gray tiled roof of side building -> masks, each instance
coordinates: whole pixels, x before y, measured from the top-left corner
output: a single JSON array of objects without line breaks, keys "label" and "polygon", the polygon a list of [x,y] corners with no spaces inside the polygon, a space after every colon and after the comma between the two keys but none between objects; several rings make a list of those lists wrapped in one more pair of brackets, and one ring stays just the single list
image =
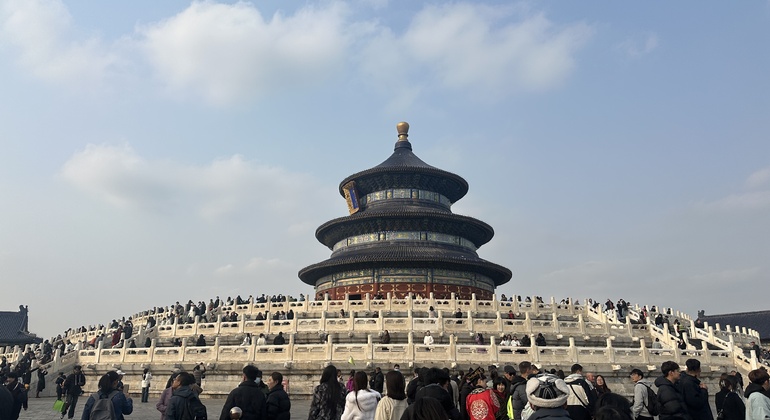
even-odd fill
[{"label": "gray tiled roof of side building", "polygon": [[763,311],[759,311],[736,313],[729,314],[707,315],[701,318],[704,322],[708,322],[710,326],[719,323],[723,330],[728,324],[733,328],[739,326],[753,329],[757,331],[763,340],[770,339],[770,309]]}]

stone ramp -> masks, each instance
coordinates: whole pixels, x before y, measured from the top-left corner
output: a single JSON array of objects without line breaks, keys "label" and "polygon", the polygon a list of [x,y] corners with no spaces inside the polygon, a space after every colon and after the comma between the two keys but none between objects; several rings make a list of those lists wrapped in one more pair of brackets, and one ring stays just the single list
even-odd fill
[{"label": "stone ramp", "polygon": [[[29,403],[29,407],[27,411],[22,410],[19,420],[60,420],[60,413],[51,410],[56,398],[46,397],[48,398],[30,398]],[[155,406],[157,399],[150,398],[150,402],[146,403],[141,403],[139,399],[134,399],[134,412],[130,415],[126,416],[126,420],[160,420],[160,413],[156,410]],[[295,398],[291,399],[292,407],[291,420],[306,420],[308,415],[311,400]],[[225,401],[224,399],[213,399],[204,397],[202,401],[207,408],[208,415],[210,419],[218,419]],[[79,400],[74,419],[79,420],[81,417],[84,405],[89,395],[83,395]]]}]

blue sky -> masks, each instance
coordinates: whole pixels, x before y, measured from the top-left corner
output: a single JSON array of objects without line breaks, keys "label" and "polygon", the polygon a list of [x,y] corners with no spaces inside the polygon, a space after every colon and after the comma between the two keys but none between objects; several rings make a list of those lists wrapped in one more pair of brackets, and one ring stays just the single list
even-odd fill
[{"label": "blue sky", "polygon": [[300,268],[327,258],[331,252],[313,238],[318,225],[347,213],[336,186],[346,176],[380,163],[391,154],[398,121],[409,121],[414,152],[430,164],[465,177],[471,192],[452,209],[493,225],[497,236],[478,251],[481,257],[509,267],[515,275],[499,292],[577,298],[618,299],[714,313],[767,309],[764,292],[769,270],[770,230],[770,2],[728,4],[717,2],[620,3],[543,1],[539,2],[296,1],[226,2],[143,1],[98,3],[84,1],[0,0],[0,276],[3,280],[2,311],[29,304],[31,330],[46,337],[79,325],[104,322],[158,305],[237,294],[312,293],[296,276]]}]

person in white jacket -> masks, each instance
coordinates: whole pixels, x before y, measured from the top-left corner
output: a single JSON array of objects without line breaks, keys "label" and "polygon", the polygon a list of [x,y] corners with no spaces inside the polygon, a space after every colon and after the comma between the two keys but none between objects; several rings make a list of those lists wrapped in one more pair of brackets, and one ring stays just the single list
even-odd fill
[{"label": "person in white jacket", "polygon": [[431,331],[426,331],[426,333],[424,339],[424,344],[425,346],[429,346],[434,344],[434,340],[430,332]]},{"label": "person in white jacket", "polygon": [[770,376],[767,371],[760,369],[750,371],[748,377],[751,382],[747,387],[745,393],[747,400],[745,411],[745,416],[746,420],[764,420],[770,418],[770,399],[765,395],[770,389]]},{"label": "person in white jacket", "polygon": [[368,389],[368,377],[364,371],[356,371],[354,378],[354,389],[346,395],[346,399],[345,408],[340,420],[374,420],[378,403],[381,398],[380,392]]}]

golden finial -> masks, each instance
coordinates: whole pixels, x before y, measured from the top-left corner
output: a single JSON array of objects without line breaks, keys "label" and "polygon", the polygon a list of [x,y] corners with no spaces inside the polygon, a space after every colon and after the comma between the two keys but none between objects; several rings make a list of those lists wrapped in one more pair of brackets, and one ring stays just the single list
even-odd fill
[{"label": "golden finial", "polygon": [[398,141],[408,141],[408,137],[409,125],[407,122],[399,122],[397,125],[398,137]]}]

